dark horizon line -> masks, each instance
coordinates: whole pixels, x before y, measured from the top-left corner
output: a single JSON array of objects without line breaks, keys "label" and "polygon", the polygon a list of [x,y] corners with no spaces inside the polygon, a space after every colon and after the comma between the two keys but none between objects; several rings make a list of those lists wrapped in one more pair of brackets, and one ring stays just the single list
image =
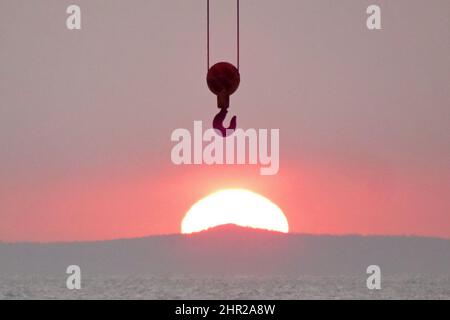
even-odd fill
[{"label": "dark horizon line", "polygon": [[158,234],[147,235],[131,237],[116,238],[92,240],[66,240],[44,241],[5,241],[0,239],[0,245],[46,245],[69,244],[83,244],[107,242],[124,241],[141,240],[153,238],[172,237],[181,237],[190,238],[203,235],[206,233],[220,232],[225,233],[230,231],[222,229],[229,228],[233,228],[236,230],[254,233],[275,235],[283,237],[299,236],[316,237],[330,237],[343,238],[347,237],[366,238],[414,238],[436,240],[450,241],[450,237],[448,238],[436,236],[432,236],[409,234],[373,234],[351,233],[334,234],[328,233],[319,233],[315,234],[311,233],[293,232],[284,233],[282,232],[256,228],[239,226],[235,224],[227,224],[210,228],[202,231],[189,234],[176,233]]}]

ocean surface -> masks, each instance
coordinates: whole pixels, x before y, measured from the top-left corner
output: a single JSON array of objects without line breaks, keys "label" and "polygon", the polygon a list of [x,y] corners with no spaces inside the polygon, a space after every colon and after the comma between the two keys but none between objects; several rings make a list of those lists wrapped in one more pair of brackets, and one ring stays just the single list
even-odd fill
[{"label": "ocean surface", "polygon": [[235,299],[371,299],[441,299],[450,300],[450,276],[393,276],[382,278],[382,290],[367,290],[365,277],[330,276],[272,277],[236,276],[226,276],[222,277],[214,276],[140,276],[127,277],[123,276],[99,276],[82,278],[82,289],[73,291],[67,289],[65,274],[60,277],[35,276],[23,277],[0,277],[0,299],[152,299],[216,299],[220,300]]}]

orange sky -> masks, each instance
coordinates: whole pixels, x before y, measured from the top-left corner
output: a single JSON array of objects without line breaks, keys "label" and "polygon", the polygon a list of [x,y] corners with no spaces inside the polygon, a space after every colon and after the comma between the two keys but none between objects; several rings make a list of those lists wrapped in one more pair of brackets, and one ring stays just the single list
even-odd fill
[{"label": "orange sky", "polygon": [[[167,167],[155,174],[144,168],[138,168],[134,171],[124,171],[122,167],[98,172],[86,172],[82,175],[68,176],[37,185],[31,181],[26,184],[11,186],[8,191],[2,190],[2,207],[13,214],[7,215],[0,226],[1,240],[18,241],[97,240],[160,234],[178,233],[183,215],[194,202],[215,190],[230,187],[244,187],[265,195],[280,206],[288,218],[292,232],[342,234],[410,234],[445,237],[450,238],[449,204],[446,198],[447,182],[438,174],[433,175],[409,172],[400,173],[390,168],[364,167],[348,164],[342,165],[320,164],[306,161],[302,164],[284,163],[277,177],[259,176],[257,167]],[[35,212],[34,216],[26,213]]]}]

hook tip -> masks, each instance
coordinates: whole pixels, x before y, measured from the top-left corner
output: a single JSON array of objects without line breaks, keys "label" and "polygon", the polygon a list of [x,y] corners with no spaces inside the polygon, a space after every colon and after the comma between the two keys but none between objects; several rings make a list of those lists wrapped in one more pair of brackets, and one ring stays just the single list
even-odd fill
[{"label": "hook tip", "polygon": [[225,118],[228,111],[226,109],[222,109],[215,117],[213,121],[213,127],[216,131],[219,134],[223,137],[226,137],[230,135],[236,130],[237,126],[237,117],[235,116],[232,117],[229,127],[227,128],[224,127],[223,122]]}]

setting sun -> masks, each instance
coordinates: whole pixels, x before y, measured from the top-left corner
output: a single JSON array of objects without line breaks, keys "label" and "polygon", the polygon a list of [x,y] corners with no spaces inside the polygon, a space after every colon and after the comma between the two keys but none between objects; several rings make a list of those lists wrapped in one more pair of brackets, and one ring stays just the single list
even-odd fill
[{"label": "setting sun", "polygon": [[187,213],[182,222],[181,233],[188,234],[203,231],[220,225],[233,224],[243,227],[247,227],[287,233],[289,229],[287,218],[279,207],[268,199],[251,191],[242,189],[229,189],[214,193],[202,199],[193,205]]}]

